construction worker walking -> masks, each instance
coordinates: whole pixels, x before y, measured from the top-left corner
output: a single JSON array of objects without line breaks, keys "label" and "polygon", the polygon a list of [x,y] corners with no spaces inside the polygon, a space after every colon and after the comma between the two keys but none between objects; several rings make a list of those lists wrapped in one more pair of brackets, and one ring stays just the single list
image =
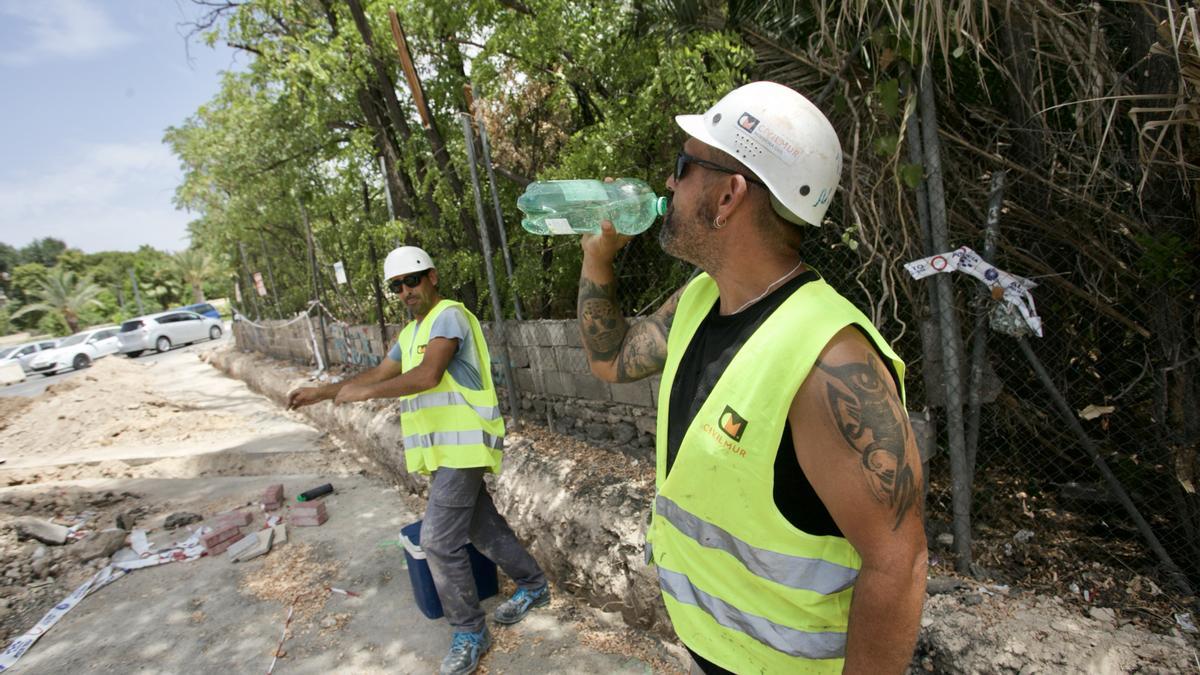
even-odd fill
[{"label": "construction worker walking", "polygon": [[657,422],[657,492],[646,543],[674,629],[705,673],[903,672],[912,657],[923,603],[927,552],[922,520],[922,469],[904,404],[904,365],[872,323],[802,260],[806,227],[821,225],[840,179],[842,154],[838,136],[823,113],[797,92],[773,82],[754,82],[729,93],[703,114],[675,117],[688,136],[666,186],[673,194],[659,237],[665,252],[703,270],[651,316],[629,326],[618,309],[613,259],[628,240],[606,224],[599,235],[584,235],[578,311],[582,337],[594,375],[619,383],[662,373]]},{"label": "construction worker walking", "polygon": [[340,404],[379,398],[399,398],[407,467],[410,472],[431,474],[428,504],[422,526],[421,541],[445,614],[454,631],[451,647],[441,665],[441,675],[458,675],[473,672],[492,642],[478,597],[466,547],[469,542],[500,566],[517,584],[517,592],[494,610],[493,619],[500,624],[517,623],[533,608],[547,605],[551,597],[544,573],[497,511],[482,477],[500,471],[505,430],[492,377],[488,350],[478,319],[460,303],[442,297],[438,288],[438,274],[429,255],[420,248],[408,246],[395,249],[385,259],[384,274],[386,286],[404,302],[415,319],[405,326],[386,358],[377,366],[345,382],[298,389],[289,394],[289,407],[298,407],[330,399]]}]

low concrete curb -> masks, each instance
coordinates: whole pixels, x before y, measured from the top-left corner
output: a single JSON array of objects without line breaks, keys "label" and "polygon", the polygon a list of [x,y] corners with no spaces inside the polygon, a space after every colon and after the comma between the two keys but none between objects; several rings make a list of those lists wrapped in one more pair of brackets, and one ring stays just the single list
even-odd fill
[{"label": "low concrete curb", "polygon": [[[551,453],[517,434],[509,433],[502,474],[494,480],[492,491],[496,506],[557,585],[583,597],[605,611],[619,611],[628,625],[672,635],[653,569],[644,563],[644,530],[650,508],[652,487],[630,486],[621,479],[595,481],[596,469],[574,458]],[[369,459],[375,474],[396,484],[401,491],[425,499],[427,492],[427,478],[406,472],[398,409],[380,401],[343,406],[321,403],[299,410],[314,426],[335,434]],[[284,406],[288,391],[309,382],[295,366],[259,355],[230,349],[208,352],[204,358],[225,374],[245,382],[253,390]],[[591,478],[580,488],[582,475]]]}]

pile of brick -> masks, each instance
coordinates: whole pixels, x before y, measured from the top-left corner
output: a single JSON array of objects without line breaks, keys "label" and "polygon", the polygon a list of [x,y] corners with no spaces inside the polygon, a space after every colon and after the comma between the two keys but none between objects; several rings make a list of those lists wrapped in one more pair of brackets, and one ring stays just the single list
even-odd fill
[{"label": "pile of brick", "polygon": [[209,525],[213,529],[201,539],[210,557],[226,553],[231,561],[238,562],[252,559],[267,553],[274,547],[287,541],[286,524],[298,527],[311,527],[323,525],[328,519],[328,513],[324,501],[306,501],[285,505],[283,484],[266,486],[257,503],[265,513],[276,512],[286,508],[286,514],[268,515],[261,528],[253,529],[254,515],[248,510],[236,509],[219,513],[212,518]]}]

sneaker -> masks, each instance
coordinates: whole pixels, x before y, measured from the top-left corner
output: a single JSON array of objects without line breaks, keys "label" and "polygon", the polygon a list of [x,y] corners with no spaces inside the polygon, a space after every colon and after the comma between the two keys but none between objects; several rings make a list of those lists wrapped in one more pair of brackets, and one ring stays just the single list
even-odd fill
[{"label": "sneaker", "polygon": [[547,606],[550,601],[550,591],[547,583],[536,589],[518,589],[514,595],[496,608],[493,614],[493,619],[499,624],[515,624],[523,619],[531,608]]},{"label": "sneaker", "polygon": [[440,669],[440,675],[465,675],[476,670],[481,656],[487,651],[491,643],[490,634],[485,626],[480,632],[455,632],[449,652],[442,662]]}]

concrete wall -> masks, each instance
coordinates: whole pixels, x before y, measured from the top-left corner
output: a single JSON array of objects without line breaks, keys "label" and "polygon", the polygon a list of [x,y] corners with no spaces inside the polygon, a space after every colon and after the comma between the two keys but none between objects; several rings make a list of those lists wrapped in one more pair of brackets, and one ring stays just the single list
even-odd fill
[{"label": "concrete wall", "polygon": [[[595,443],[618,447],[632,456],[648,459],[653,455],[655,419],[659,382],[658,376],[634,383],[608,384],[591,375],[575,321],[542,321],[506,322],[509,357],[520,398],[521,416],[544,424],[553,430]],[[308,322],[265,321],[257,327],[241,321],[233,324],[237,348],[299,363],[315,364]],[[350,326],[326,323],[326,345],[330,364],[359,370],[376,365],[387,351],[377,326]],[[482,326],[488,343],[496,382],[502,389],[507,386],[502,347],[493,325],[486,323]],[[387,349],[403,327],[389,324]],[[319,342],[320,330],[314,319],[311,329]],[[500,391],[501,406],[507,406],[506,392]]]}]

